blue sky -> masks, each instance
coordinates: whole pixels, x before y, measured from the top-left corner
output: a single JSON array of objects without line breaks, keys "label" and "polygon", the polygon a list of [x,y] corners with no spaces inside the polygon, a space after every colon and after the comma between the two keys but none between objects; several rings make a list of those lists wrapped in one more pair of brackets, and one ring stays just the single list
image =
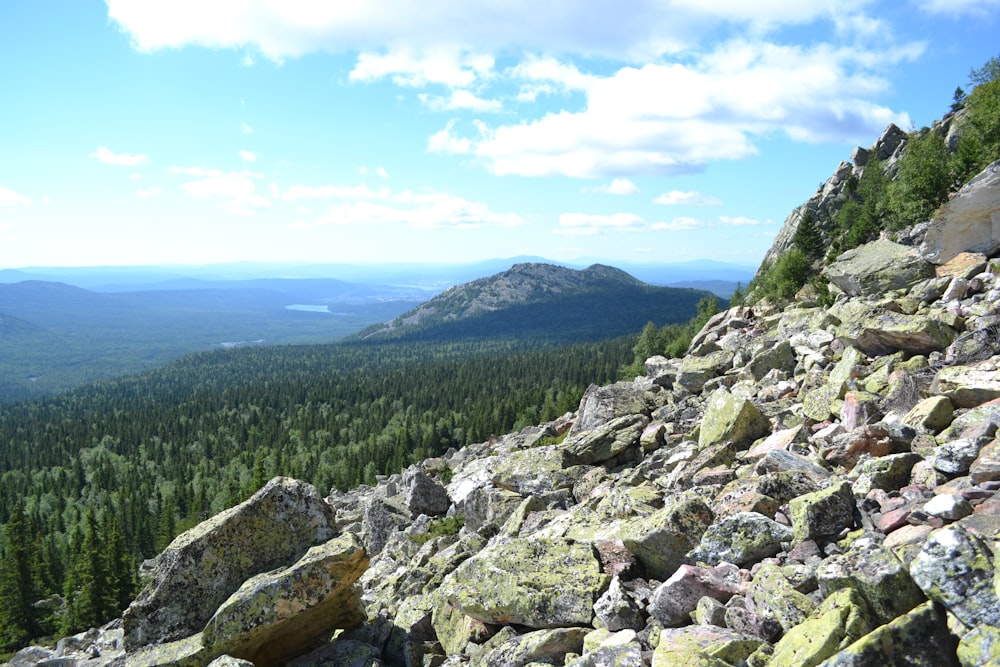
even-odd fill
[{"label": "blue sky", "polygon": [[804,201],[856,145],[869,146],[890,121],[906,129],[929,124],[948,110],[955,86],[966,85],[969,71],[1000,52],[1000,0],[658,0],[569,2],[513,0],[368,0],[5,0],[0,9],[0,267],[189,264],[238,261],[367,262],[458,262],[532,254],[556,260],[675,262],[704,258],[757,265],[788,212]]}]

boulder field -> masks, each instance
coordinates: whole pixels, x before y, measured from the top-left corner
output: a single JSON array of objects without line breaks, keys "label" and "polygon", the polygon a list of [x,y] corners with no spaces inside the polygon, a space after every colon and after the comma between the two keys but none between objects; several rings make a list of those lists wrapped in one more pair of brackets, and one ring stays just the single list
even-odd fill
[{"label": "boulder field", "polygon": [[305,483],[278,477],[245,502],[182,534],[146,568],[146,587],[118,622],[62,641],[55,651],[34,646],[16,655],[10,665],[163,665],[512,666],[791,667],[1000,666],[1000,260],[1000,206],[989,204],[1000,164],[994,164],[905,245],[885,239],[852,250],[826,267],[836,301],[827,307],[802,299],[785,309],[736,307],[713,316],[681,359],[650,358],[641,377],[587,390],[576,413],[422,462],[375,485],[325,496]]}]

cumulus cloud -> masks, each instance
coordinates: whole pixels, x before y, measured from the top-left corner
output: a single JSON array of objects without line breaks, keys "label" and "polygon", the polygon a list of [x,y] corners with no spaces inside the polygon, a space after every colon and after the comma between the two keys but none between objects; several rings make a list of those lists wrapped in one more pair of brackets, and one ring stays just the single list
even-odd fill
[{"label": "cumulus cloud", "polygon": [[494,64],[493,56],[486,54],[477,54],[457,49],[431,49],[419,53],[407,47],[382,53],[362,52],[349,76],[350,80],[368,82],[390,77],[399,86],[422,87],[428,84],[440,84],[455,88],[471,86],[477,79],[488,75]]},{"label": "cumulus cloud", "polygon": [[147,162],[148,156],[144,154],[130,154],[126,153],[116,154],[104,146],[99,146],[89,157],[98,159],[101,163],[122,166],[136,166]]},{"label": "cumulus cloud", "polygon": [[4,187],[0,187],[0,207],[13,206],[28,206],[32,203],[30,199],[9,188]]},{"label": "cumulus cloud", "polygon": [[707,196],[695,191],[683,191],[673,190],[669,192],[661,194],[653,200],[653,203],[661,205],[713,206],[724,203],[719,199],[711,196]]},{"label": "cumulus cloud", "polygon": [[741,226],[754,226],[766,224],[773,224],[773,221],[763,221],[751,218],[740,216],[731,217],[729,216],[719,216],[719,222],[724,225]]},{"label": "cumulus cloud", "polygon": [[640,191],[638,186],[628,179],[624,178],[615,178],[610,183],[604,184],[584,190],[589,192],[618,195],[629,195],[638,193]]},{"label": "cumulus cloud", "polygon": [[260,194],[254,181],[263,178],[262,174],[248,171],[230,172],[202,167],[170,167],[170,173],[190,176],[196,179],[182,184],[181,189],[191,197],[200,200],[221,199],[228,214],[235,215],[247,215],[258,209],[270,207],[272,203],[270,198],[264,194]]},{"label": "cumulus cloud", "polygon": [[708,226],[705,222],[691,217],[680,216],[668,221],[658,221],[649,226],[652,231],[683,231],[701,228]]},{"label": "cumulus cloud", "polygon": [[472,139],[458,137],[453,131],[456,121],[451,119],[443,129],[433,134],[429,139],[427,148],[428,152],[436,152],[454,154],[459,154],[470,153],[472,146]]},{"label": "cumulus cloud", "polygon": [[[480,129],[476,139],[455,134],[453,125],[433,137],[439,150],[458,147],[477,156],[491,171],[499,175],[605,177],[633,174],[670,175],[699,172],[711,161],[740,159],[756,153],[755,138],[781,132],[796,141],[857,143],[878,132],[891,121],[907,127],[910,117],[869,101],[888,86],[888,82],[864,69],[852,49],[838,49],[822,44],[805,48],[739,40],[722,44],[693,64],[653,63],[638,67],[624,67],[607,76],[590,76],[582,86],[586,101],[581,110],[564,110],[529,121]],[[568,76],[550,64],[533,74],[535,83],[548,70],[561,86]],[[884,60],[915,56],[918,48],[885,54]]]},{"label": "cumulus cloud", "polygon": [[422,102],[434,111],[455,110],[469,110],[479,112],[499,112],[502,108],[502,101],[497,99],[484,99],[467,90],[456,90],[446,97],[424,94],[419,95]]},{"label": "cumulus cloud", "polygon": [[250,151],[244,150],[240,150],[238,153],[239,157],[245,162],[252,163],[256,161],[257,157],[255,153]]}]

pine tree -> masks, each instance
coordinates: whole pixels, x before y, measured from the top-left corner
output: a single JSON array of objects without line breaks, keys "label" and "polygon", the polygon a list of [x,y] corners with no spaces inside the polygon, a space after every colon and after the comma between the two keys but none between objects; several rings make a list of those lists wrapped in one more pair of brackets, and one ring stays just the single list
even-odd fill
[{"label": "pine tree", "polygon": [[37,635],[38,629],[32,603],[36,597],[35,582],[32,573],[29,546],[29,534],[22,501],[18,501],[13,509],[5,530],[7,545],[7,550],[0,562],[0,645],[8,649],[20,648],[30,639]]}]

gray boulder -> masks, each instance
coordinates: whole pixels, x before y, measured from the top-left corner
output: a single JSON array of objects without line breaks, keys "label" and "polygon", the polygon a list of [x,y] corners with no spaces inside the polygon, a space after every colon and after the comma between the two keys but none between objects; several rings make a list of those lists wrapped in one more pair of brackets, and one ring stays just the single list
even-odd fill
[{"label": "gray boulder", "polygon": [[825,267],[824,273],[831,282],[849,295],[881,296],[887,291],[909,288],[923,280],[934,277],[935,273],[932,265],[913,248],[901,245],[885,239],[881,239],[847,251],[839,256],[835,261]]},{"label": "gray boulder", "polygon": [[959,253],[968,251],[984,253],[989,256],[1000,250],[1000,160],[990,165],[968,183],[949,201],[943,206],[940,214],[932,221],[920,250],[926,260],[935,264],[943,264]]},{"label": "gray boulder", "polygon": [[222,604],[206,625],[202,634],[202,643],[213,653],[224,653],[251,661],[257,667],[279,665],[310,650],[328,638],[337,629],[354,629],[366,619],[353,584],[368,566],[368,559],[362,546],[355,536],[349,533],[323,544],[311,548],[304,557],[290,567],[252,577]]},{"label": "gray boulder", "polygon": [[250,576],[295,562],[312,546],[328,541],[336,534],[334,513],[315,488],[304,482],[281,477],[272,480],[248,500],[213,517],[175,538],[155,561],[153,578],[123,615],[124,643],[127,650],[182,638],[200,632],[219,605]]},{"label": "gray boulder", "polygon": [[443,486],[431,478],[420,467],[412,467],[403,472],[402,483],[405,502],[414,516],[425,514],[429,516],[437,516],[445,514],[449,509],[451,502]]}]

